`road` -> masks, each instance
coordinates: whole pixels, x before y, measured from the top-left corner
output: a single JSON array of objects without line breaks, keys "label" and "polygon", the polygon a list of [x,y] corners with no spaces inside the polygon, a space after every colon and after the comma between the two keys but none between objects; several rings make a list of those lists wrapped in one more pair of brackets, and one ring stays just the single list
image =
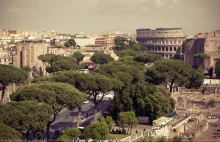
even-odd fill
[{"label": "road", "polygon": [[[72,111],[67,109],[63,109],[57,116],[56,120],[55,121],[51,126],[50,132],[51,130],[51,135],[53,138],[55,130],[61,129],[62,130],[63,130],[70,127],[76,127],[76,125],[78,109],[77,108],[73,110]],[[82,107],[82,112],[81,117],[84,119],[81,119],[81,122],[83,122],[87,119],[87,115],[90,116],[92,116],[94,113],[94,105],[92,101],[88,101],[90,102],[87,104],[83,104]],[[98,105],[98,110],[100,110],[107,109],[110,103],[109,98],[104,98]],[[85,123],[81,123],[80,127],[84,127],[86,125]],[[68,117],[65,116],[68,115]]]},{"label": "road", "polygon": [[[76,127],[77,114],[78,110],[76,107],[74,110],[69,110],[65,108],[59,113],[58,114],[54,122],[51,126],[50,131],[51,138],[53,138],[56,130],[61,129],[59,130],[64,130],[67,128],[72,127]],[[86,121],[91,120],[92,116],[94,113],[94,105],[92,101],[88,101],[90,102],[87,104],[83,104],[82,107],[82,113],[81,117],[85,118],[82,121],[81,119],[81,123],[80,127],[84,127],[89,124],[87,123],[82,123],[84,122],[88,122]],[[108,107],[110,103],[109,98],[103,98],[103,99],[98,105],[98,110],[106,110]],[[32,134],[30,134],[29,137],[29,142],[34,142],[34,140]],[[45,131],[43,135],[43,139],[46,138],[46,133]],[[88,113],[89,117],[87,119],[87,115]],[[25,136],[24,134],[24,138],[26,138]],[[68,117],[65,116],[68,115]],[[40,141],[42,141],[41,139]],[[46,141],[45,139],[44,141]]]}]

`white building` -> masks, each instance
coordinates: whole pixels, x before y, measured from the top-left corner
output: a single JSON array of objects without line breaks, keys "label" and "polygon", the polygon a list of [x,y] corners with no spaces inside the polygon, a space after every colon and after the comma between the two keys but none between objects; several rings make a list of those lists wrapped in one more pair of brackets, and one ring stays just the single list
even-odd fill
[{"label": "white building", "polygon": [[88,45],[95,44],[95,41],[96,37],[82,37],[78,38],[74,38],[77,45],[79,45],[81,47],[86,47]]},{"label": "white building", "polygon": [[12,41],[13,37],[7,36],[0,36],[0,44],[5,44],[3,45],[7,44]]}]

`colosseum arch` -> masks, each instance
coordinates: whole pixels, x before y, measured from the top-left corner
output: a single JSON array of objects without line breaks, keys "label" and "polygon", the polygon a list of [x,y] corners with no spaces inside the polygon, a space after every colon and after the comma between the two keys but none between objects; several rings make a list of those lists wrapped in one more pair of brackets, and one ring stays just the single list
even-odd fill
[{"label": "colosseum arch", "polygon": [[170,47],[170,51],[173,51],[172,48],[173,47]]}]

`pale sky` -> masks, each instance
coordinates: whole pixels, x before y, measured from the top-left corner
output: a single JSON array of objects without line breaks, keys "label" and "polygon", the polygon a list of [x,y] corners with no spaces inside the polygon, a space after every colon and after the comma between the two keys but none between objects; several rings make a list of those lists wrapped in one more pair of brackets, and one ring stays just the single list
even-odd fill
[{"label": "pale sky", "polygon": [[209,32],[220,29],[220,0],[0,0],[0,29],[32,30],[41,31],[53,29],[59,32],[70,33],[87,32],[92,33],[107,32],[118,29],[119,31],[135,33],[137,28],[149,28],[153,29],[158,28],[169,28],[178,27],[182,28],[187,35],[194,35],[200,32]]}]

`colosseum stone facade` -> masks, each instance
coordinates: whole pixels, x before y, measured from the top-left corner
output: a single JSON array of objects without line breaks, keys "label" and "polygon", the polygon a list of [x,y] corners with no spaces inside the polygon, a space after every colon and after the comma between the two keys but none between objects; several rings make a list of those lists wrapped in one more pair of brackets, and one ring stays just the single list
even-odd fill
[{"label": "colosseum stone facade", "polygon": [[182,51],[182,44],[184,40],[186,37],[184,33],[182,28],[157,28],[156,30],[146,29],[138,29],[136,30],[137,36],[137,38],[136,38],[139,44],[145,47],[143,50],[143,51],[147,52],[161,54],[164,58],[168,58],[173,57],[179,47]]}]

